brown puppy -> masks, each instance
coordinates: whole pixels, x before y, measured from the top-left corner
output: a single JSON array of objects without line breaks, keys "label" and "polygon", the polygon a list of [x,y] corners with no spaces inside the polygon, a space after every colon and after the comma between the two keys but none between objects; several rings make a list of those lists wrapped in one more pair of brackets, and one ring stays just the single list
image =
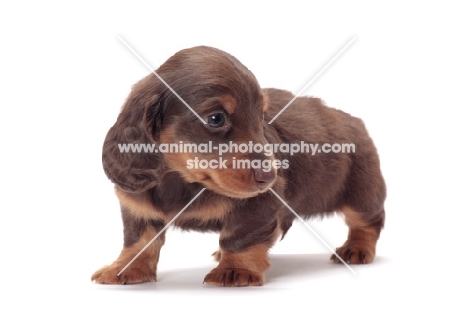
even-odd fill
[{"label": "brown puppy", "polygon": [[[203,189],[207,188],[172,224],[185,229],[220,232],[219,250],[214,254],[220,264],[205,276],[205,283],[226,286],[263,285],[264,272],[269,266],[267,255],[269,249],[280,236],[284,236],[295,217],[269,189],[273,189],[300,215],[306,218],[331,214],[336,212],[344,214],[349,230],[348,238],[344,245],[336,250],[337,254],[350,264],[370,263],[374,259],[376,243],[384,223],[385,184],[381,174],[377,152],[362,122],[346,113],[325,106],[319,99],[300,97],[271,124],[267,124],[294,96],[289,92],[273,89],[261,89],[253,74],[234,57],[222,51],[208,47],[196,47],[180,51],[168,60],[156,71],[173,89],[206,123],[201,122],[155,75],[150,74],[134,86],[114,126],[109,130],[103,146],[103,165],[106,174],[115,185],[121,208],[124,230],[124,248],[116,261],[93,274],[92,281],[109,284],[127,284],[155,281],[159,253],[165,239],[163,232],[122,274],[117,274],[193,198]],[[176,145],[182,143],[201,144],[212,142],[213,146],[230,143],[258,145],[277,144],[317,144],[322,148],[312,156],[311,150],[292,155],[284,149],[277,149],[274,153],[230,150],[220,157],[217,151],[209,152],[194,149],[184,152],[121,152],[119,144],[129,143],[136,144]],[[225,164],[217,168],[201,168],[193,164],[195,159]],[[352,143],[355,149],[348,152],[329,152],[332,146],[341,146]],[[258,163],[275,163],[271,169]],[[332,255],[332,261],[339,262],[338,258]],[[245,161],[243,166],[239,164],[239,160]]]}]

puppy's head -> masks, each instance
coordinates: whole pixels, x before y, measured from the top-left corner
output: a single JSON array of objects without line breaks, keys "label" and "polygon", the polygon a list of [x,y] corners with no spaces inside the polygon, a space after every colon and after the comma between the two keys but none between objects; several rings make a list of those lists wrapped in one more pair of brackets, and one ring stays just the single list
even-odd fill
[{"label": "puppy's head", "polygon": [[[276,177],[275,169],[259,168],[257,164],[273,160],[262,153],[243,152],[234,148],[220,157],[216,149],[211,153],[201,149],[209,143],[216,148],[221,144],[239,145],[248,143],[265,145],[266,141],[263,134],[263,114],[267,107],[267,102],[253,74],[234,57],[222,51],[208,47],[197,47],[180,51],[165,62],[156,72],[158,77],[152,73],[135,85],[120,114],[116,124],[109,132],[104,145],[103,160],[105,171],[111,180],[126,191],[143,191],[157,184],[162,173],[169,170],[176,171],[188,182],[199,182],[212,191],[231,197],[242,198],[251,197],[267,190],[273,183]],[[117,148],[117,143],[151,143],[178,146],[193,146],[164,154],[160,152],[122,153]],[[182,98],[188,107],[181,100]]]}]

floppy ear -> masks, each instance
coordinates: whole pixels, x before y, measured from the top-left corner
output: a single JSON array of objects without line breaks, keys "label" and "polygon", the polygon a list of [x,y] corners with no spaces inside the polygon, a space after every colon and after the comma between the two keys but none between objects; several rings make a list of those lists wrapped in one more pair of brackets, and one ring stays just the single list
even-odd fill
[{"label": "floppy ear", "polygon": [[[157,135],[162,121],[162,110],[160,100],[161,96],[161,84],[152,73],[140,81],[134,86],[122,109],[115,124],[108,132],[103,147],[102,161],[104,170],[109,179],[121,189],[128,192],[142,192],[156,185],[163,170],[163,162],[162,155],[151,150],[151,146],[155,147]],[[146,146],[150,148],[145,150]]]}]

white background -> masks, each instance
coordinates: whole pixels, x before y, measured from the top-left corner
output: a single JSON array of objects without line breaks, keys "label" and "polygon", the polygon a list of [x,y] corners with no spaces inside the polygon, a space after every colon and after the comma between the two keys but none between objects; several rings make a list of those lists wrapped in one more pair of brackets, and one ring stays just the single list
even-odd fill
[{"label": "white background", "polygon": [[[288,307],[315,309],[387,309],[431,306],[453,310],[466,308],[466,251],[467,131],[466,118],[468,70],[467,9],[451,0],[443,3],[393,1],[386,6],[369,1],[310,3],[290,1],[256,4],[201,2],[75,2],[27,1],[0,5],[0,71],[1,199],[0,234],[2,250],[0,260],[1,277],[0,308],[7,310],[44,307],[76,310],[175,309],[185,307],[210,309]],[[298,91],[354,36],[357,41],[304,93],[322,98],[330,105],[363,118],[378,148],[388,188],[387,223],[378,245],[378,257],[373,265],[354,267],[359,275],[353,276],[345,267],[328,263],[329,251],[301,224],[297,222],[286,238],[271,250],[273,267],[267,272],[267,283],[261,288],[217,288],[202,285],[203,276],[216,265],[209,256],[217,247],[217,235],[170,231],[161,256],[158,282],[133,286],[102,286],[90,282],[91,273],[118,257],[122,243],[122,230],[118,203],[101,166],[101,145],[108,129],[114,122],[132,84],[149,72],[117,39],[123,37],[154,69],[180,49],[200,45],[215,46],[234,55],[254,72],[262,86]],[[340,246],[346,238],[346,227],[340,218],[308,222],[333,247]]]}]

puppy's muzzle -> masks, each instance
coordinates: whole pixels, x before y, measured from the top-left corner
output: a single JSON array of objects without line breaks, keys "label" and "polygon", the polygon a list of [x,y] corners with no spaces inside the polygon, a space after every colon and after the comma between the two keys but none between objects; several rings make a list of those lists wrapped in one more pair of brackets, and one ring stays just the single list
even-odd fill
[{"label": "puppy's muzzle", "polygon": [[263,190],[272,184],[275,180],[277,175],[276,176],[276,171],[272,169],[268,171],[264,171],[263,169],[252,169],[253,171],[253,175],[255,182],[257,186],[260,190]]}]

